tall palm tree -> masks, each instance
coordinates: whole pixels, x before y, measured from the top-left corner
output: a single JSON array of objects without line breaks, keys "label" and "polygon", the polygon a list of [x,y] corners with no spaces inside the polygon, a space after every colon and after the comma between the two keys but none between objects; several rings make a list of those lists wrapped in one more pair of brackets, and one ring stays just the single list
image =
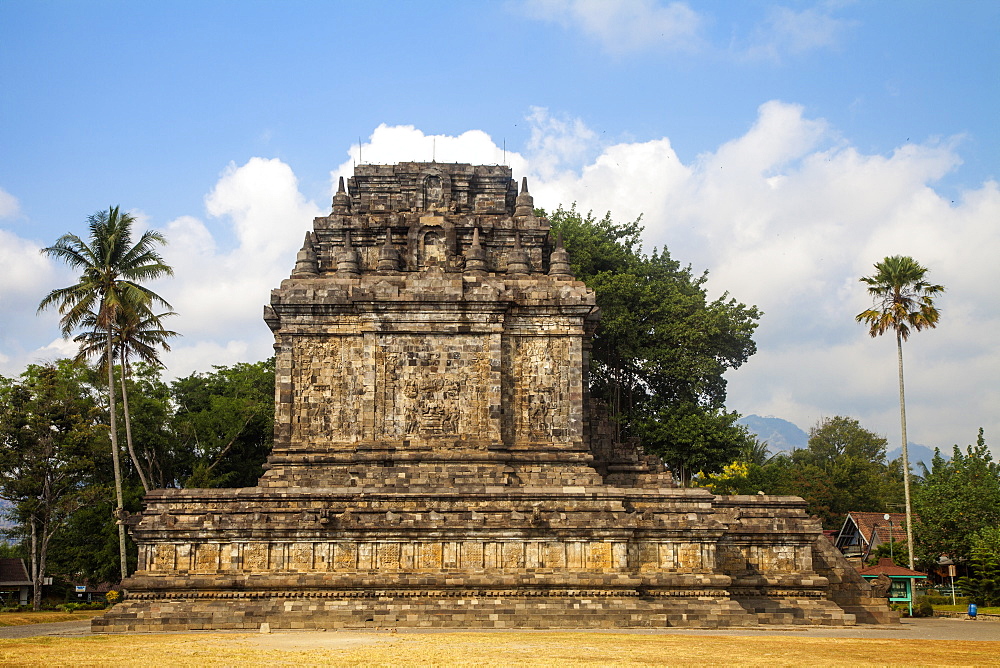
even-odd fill
[{"label": "tall palm tree", "polygon": [[[43,254],[63,260],[72,268],[81,271],[80,281],[70,286],[53,290],[40,302],[39,311],[55,306],[61,315],[60,330],[67,339],[74,330],[86,324],[88,314],[96,314],[95,325],[106,334],[106,356],[109,361],[114,359],[113,349],[114,325],[123,311],[149,312],[154,304],[170,307],[166,301],[140,283],[173,273],[156,250],[156,246],[166,242],[159,232],[145,231],[133,245],[132,234],[133,217],[115,206],[88,217],[89,243],[72,234],[64,234],[52,246],[42,249]],[[128,576],[126,556],[124,513],[115,400],[114,363],[107,363],[110,430],[117,506],[115,511],[118,527],[122,579]]]},{"label": "tall palm tree", "polygon": [[[168,338],[177,336],[177,332],[164,329],[162,319],[177,314],[172,311],[158,314],[147,311],[139,312],[120,310],[113,326],[112,353],[121,370],[120,378],[127,447],[129,454],[145,492],[150,492],[151,484],[135,451],[132,436],[127,387],[127,381],[131,371],[130,359],[136,359],[154,366],[163,366],[159,356],[158,348],[169,351]],[[99,328],[97,314],[91,312],[81,324],[88,329],[73,339],[81,345],[76,359],[98,356],[98,367],[103,371],[107,362],[106,333]]]},{"label": "tall palm tree", "polygon": [[924,279],[928,270],[909,256],[890,256],[874,265],[877,271],[873,276],[862,277],[860,281],[866,284],[874,302],[873,308],[864,311],[856,316],[856,321],[864,323],[870,327],[869,332],[873,338],[891,330],[895,332],[897,343],[902,450],[907,538],[910,569],[915,568],[912,528],[910,485],[904,391],[902,343],[908,339],[911,330],[919,331],[925,328],[935,328],[940,315],[934,304],[934,296],[945,291],[944,286],[932,284]]}]

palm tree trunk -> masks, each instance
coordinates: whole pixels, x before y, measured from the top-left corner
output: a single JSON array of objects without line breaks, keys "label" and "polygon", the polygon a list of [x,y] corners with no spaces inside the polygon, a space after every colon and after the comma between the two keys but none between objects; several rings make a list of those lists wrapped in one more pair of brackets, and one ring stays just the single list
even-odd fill
[{"label": "palm tree trunk", "polygon": [[123,348],[121,361],[122,367],[121,381],[123,405],[123,410],[126,432],[127,448],[131,459],[140,479],[142,485],[146,494],[151,490],[139,460],[134,451],[130,421],[130,414],[127,394],[126,383],[127,370],[125,357]]},{"label": "palm tree trunk", "polygon": [[32,607],[35,612],[41,609],[43,579],[40,575],[38,556],[38,541],[37,520],[33,513],[30,519],[31,528],[30,545],[31,578],[33,585]]},{"label": "palm tree trunk", "polygon": [[108,382],[110,429],[117,506],[114,515],[118,527],[121,574],[122,580],[128,577],[122,482],[117,432],[114,372],[113,374],[114,358],[112,352],[112,332],[109,326],[106,351],[106,358],[108,365]]},{"label": "palm tree trunk", "polygon": [[910,488],[910,474],[908,458],[908,452],[905,407],[902,344],[902,338],[898,329],[896,335],[897,340],[898,360],[900,409],[902,440],[902,457],[904,485],[906,524],[909,569],[915,569],[913,536],[912,529],[911,495]]}]

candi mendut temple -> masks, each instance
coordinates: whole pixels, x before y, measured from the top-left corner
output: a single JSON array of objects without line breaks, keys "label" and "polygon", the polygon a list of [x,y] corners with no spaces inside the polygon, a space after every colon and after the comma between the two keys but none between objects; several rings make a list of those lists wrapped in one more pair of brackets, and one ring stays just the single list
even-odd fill
[{"label": "candi mendut temple", "polygon": [[895,619],[805,512],[805,503],[796,497],[712,495],[708,490],[678,488],[661,462],[634,445],[615,443],[604,413],[588,394],[589,339],[600,318],[593,292],[572,275],[568,254],[535,209],[525,181],[519,190],[509,167],[430,163],[358,166],[346,185],[342,179],[329,216],[315,218],[288,278],[273,292],[263,318],[274,333],[277,365],[274,450],[256,487],[236,489],[164,489],[151,491],[132,533],[139,550],[138,571],[124,583],[126,598],[92,623],[96,632],[214,629],[389,627],[560,628],[609,627],[715,627],[790,624],[884,623]]}]

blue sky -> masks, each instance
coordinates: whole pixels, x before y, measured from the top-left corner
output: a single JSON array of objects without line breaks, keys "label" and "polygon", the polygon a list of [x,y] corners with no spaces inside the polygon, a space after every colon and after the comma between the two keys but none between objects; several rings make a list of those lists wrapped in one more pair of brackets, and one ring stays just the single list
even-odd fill
[{"label": "blue sky", "polygon": [[506,163],[530,180],[537,204],[550,208],[573,202],[623,220],[644,214],[647,245],[668,246],[675,258],[711,272],[710,288],[764,309],[757,357],[730,377],[730,406],[740,412],[778,415],[807,428],[824,416],[847,414],[891,438],[897,432],[892,341],[871,341],[852,318],[869,304],[856,280],[886,254],[912,254],[946,287],[941,327],[915,336],[906,349],[911,440],[932,446],[971,443],[980,425],[995,444],[1000,423],[1000,354],[997,349],[1000,204],[997,182],[1000,151],[1000,2],[690,2],[554,0],[546,2],[58,2],[7,0],[0,4],[0,264],[0,374],[15,375],[29,362],[65,353],[52,315],[33,315],[41,295],[72,277],[36,253],[66,231],[83,233],[86,215],[118,203],[167,235],[177,277],[158,286],[180,313],[173,327],[186,335],[167,360],[175,375],[269,355],[269,333],[259,317],[269,291],[290,269],[304,230],[328,208],[332,182],[356,162],[423,160]]}]

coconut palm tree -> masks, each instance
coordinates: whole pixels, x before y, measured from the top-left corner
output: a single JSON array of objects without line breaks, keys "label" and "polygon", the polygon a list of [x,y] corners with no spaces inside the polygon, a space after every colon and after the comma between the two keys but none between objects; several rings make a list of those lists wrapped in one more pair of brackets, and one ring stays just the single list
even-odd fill
[{"label": "coconut palm tree", "polygon": [[[129,454],[145,492],[149,492],[151,488],[150,480],[135,452],[131,429],[131,419],[128,398],[127,381],[131,371],[130,359],[136,359],[154,366],[163,366],[159,356],[158,348],[169,351],[168,337],[178,336],[176,332],[164,329],[162,319],[177,314],[172,311],[158,314],[120,310],[113,327],[112,355],[121,368],[120,378],[127,447]],[[81,324],[88,330],[73,338],[80,346],[77,360],[97,355],[99,368],[103,371],[107,363],[106,334],[99,326],[97,314],[90,313]]]},{"label": "coconut palm tree", "polygon": [[944,286],[932,284],[924,279],[928,270],[909,256],[890,256],[874,265],[877,271],[873,276],[862,277],[860,281],[866,284],[874,302],[873,308],[864,311],[856,316],[856,321],[868,324],[870,336],[876,337],[890,330],[895,332],[897,345],[903,469],[907,536],[910,569],[914,568],[910,486],[904,391],[902,343],[909,338],[911,330],[919,331],[925,328],[935,328],[940,315],[934,304],[934,296],[945,291]]},{"label": "coconut palm tree", "polygon": [[[167,301],[140,283],[173,273],[155,249],[166,241],[159,232],[145,231],[133,245],[132,234],[133,217],[115,206],[88,217],[89,242],[71,234],[62,235],[52,246],[42,249],[43,254],[63,260],[73,269],[81,271],[80,280],[73,285],[53,290],[41,301],[38,311],[55,306],[61,315],[60,330],[67,339],[73,331],[86,324],[88,314],[96,314],[95,325],[106,334],[106,358],[113,361],[114,326],[123,311],[149,312],[154,304],[171,308]],[[116,418],[114,364],[107,363],[110,431],[117,507],[115,511],[118,527],[122,579],[128,576],[126,557],[124,513]]]}]

